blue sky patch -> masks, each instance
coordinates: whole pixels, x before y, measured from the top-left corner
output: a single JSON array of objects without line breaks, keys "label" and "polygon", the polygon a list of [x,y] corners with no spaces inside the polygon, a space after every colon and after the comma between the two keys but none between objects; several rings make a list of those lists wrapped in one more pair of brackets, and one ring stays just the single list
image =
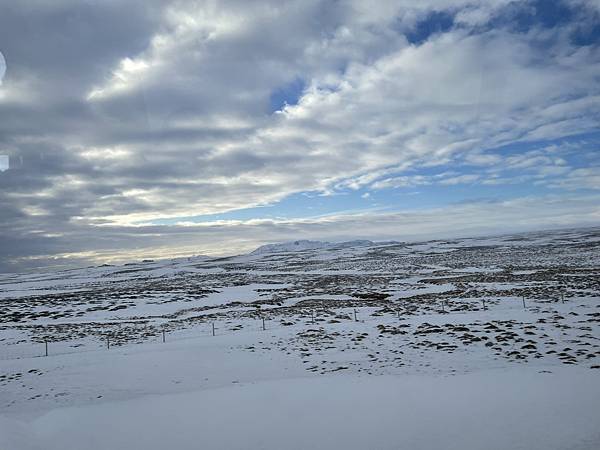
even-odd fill
[{"label": "blue sky patch", "polygon": [[296,78],[291,82],[277,89],[270,94],[269,107],[269,112],[272,113],[283,109],[287,105],[296,105],[298,102],[307,84],[301,78]]},{"label": "blue sky patch", "polygon": [[413,29],[406,33],[407,40],[412,44],[418,45],[426,41],[431,35],[445,32],[452,28],[454,21],[454,16],[450,12],[444,11],[433,11],[426,16],[426,18],[418,22]]}]

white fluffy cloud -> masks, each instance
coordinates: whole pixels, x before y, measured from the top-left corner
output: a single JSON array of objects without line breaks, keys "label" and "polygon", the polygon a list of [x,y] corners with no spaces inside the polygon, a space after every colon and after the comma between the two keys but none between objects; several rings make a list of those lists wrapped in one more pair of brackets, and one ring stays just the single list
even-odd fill
[{"label": "white fluffy cloud", "polygon": [[[200,150],[185,162],[196,168],[200,181],[185,180],[140,192],[140,200],[154,206],[150,211],[122,214],[112,217],[122,223],[154,218],[213,213],[273,202],[297,191],[326,191],[348,179],[360,180],[389,167],[414,167],[446,164],[457,157],[477,157],[480,150],[520,140],[551,139],[595,129],[600,93],[596,80],[600,67],[600,57],[588,48],[573,48],[561,42],[541,53],[535,40],[537,36],[512,34],[507,31],[495,30],[474,35],[461,29],[434,37],[419,47],[397,38],[396,45],[372,61],[350,60],[345,71],[320,73],[312,71],[310,60],[304,68],[307,87],[297,105],[289,105],[273,117],[245,118],[249,126],[238,134],[226,134],[212,142],[209,151]],[[178,157],[188,155],[189,142],[184,142],[181,154],[174,148],[173,157],[161,155],[166,164],[179,164]],[[359,46],[363,34],[346,31],[345,39]],[[194,70],[194,65],[177,66],[178,77],[185,77],[185,69]],[[101,204],[89,213],[95,217],[106,216]],[[183,48],[171,49],[172,53],[191,52],[185,39]],[[224,115],[223,121],[236,121],[236,110]],[[186,191],[195,195],[183,204],[179,200]],[[152,65],[172,67],[158,58]],[[166,127],[178,127],[178,119],[166,123]],[[283,80],[270,79],[266,88]],[[162,144],[149,153],[164,151]],[[250,164],[238,165],[245,157]],[[161,90],[162,84],[147,88]],[[334,33],[331,38],[335,42],[339,37]],[[197,89],[203,90],[199,79]],[[166,82],[158,77],[157,84]],[[205,202],[207,195],[214,200]]]}]

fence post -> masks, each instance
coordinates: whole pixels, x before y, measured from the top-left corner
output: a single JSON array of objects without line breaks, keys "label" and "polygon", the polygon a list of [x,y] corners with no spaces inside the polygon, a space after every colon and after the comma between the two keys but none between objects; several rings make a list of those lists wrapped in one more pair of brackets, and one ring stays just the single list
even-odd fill
[{"label": "fence post", "polygon": [[47,358],[48,354],[48,344],[47,340],[43,341],[45,342],[45,355]]},{"label": "fence post", "polygon": [[165,343],[165,330],[162,330],[162,342]]},{"label": "fence post", "polygon": [[108,334],[106,337],[107,345],[107,349],[110,349],[110,338]]},{"label": "fence post", "polygon": [[523,294],[522,298],[523,308],[526,309],[525,297]]},{"label": "fence post", "polygon": [[311,310],[312,321],[313,325],[315,323],[314,310],[314,309]]},{"label": "fence post", "polygon": [[265,319],[263,315],[262,320],[262,327],[263,331],[266,330],[265,325]]},{"label": "fence post", "polygon": [[212,326],[212,335],[215,336],[215,325],[213,321]]},{"label": "fence post", "polygon": [[561,295],[561,300],[563,304],[565,303],[564,298],[564,292],[562,292]]},{"label": "fence post", "polygon": [[485,299],[482,299],[483,309],[486,310],[486,308]]},{"label": "fence post", "polygon": [[354,314],[354,321],[357,322],[357,313],[356,309],[353,310]]},{"label": "fence post", "polygon": [[441,306],[442,312],[445,312],[444,305],[444,300],[441,301]]}]

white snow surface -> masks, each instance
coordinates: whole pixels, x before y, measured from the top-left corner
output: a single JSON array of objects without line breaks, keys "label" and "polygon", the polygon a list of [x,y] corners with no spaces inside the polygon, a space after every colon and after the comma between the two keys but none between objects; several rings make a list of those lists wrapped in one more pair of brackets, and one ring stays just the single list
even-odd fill
[{"label": "white snow surface", "polygon": [[129,400],[55,409],[28,422],[0,417],[0,447],[9,449],[46,450],[163,449],[194,450],[199,448],[231,450],[241,449],[411,449],[415,450],[516,449],[540,450],[591,449],[600,441],[600,425],[597,412],[600,399],[597,376],[587,372],[572,373],[565,371],[542,375],[528,370],[496,370],[451,377],[405,376],[294,378],[239,384],[224,387],[173,394],[148,395]]},{"label": "white snow surface", "polygon": [[456,449],[597,450],[600,440],[600,230],[591,229],[415,243],[315,243],[307,240],[286,250],[277,246],[230,258],[186,258],[45,273],[0,275],[0,450],[329,449]]}]

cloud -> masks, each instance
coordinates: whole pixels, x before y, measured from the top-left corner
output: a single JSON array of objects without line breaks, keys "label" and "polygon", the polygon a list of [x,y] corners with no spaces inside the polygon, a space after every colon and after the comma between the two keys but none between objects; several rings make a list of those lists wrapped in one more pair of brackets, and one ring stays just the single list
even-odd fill
[{"label": "cloud", "polygon": [[412,176],[402,176],[389,178],[378,181],[372,184],[371,188],[375,189],[398,188],[413,187],[421,185],[428,185],[433,183],[433,177],[424,176],[420,175],[414,175]]},{"label": "cloud", "polygon": [[[179,230],[141,227],[140,223],[220,213],[276,203],[298,192],[335,193],[367,187],[378,189],[429,184],[490,183],[522,177],[564,191],[596,185],[591,174],[583,184],[550,180],[580,169],[550,152],[502,154],[503,146],[556,139],[596,131],[600,116],[599,49],[596,44],[577,45],[572,36],[595,10],[594,2],[576,3],[586,9],[571,22],[550,27],[534,22],[520,30],[501,18],[513,15],[514,2],[465,0],[383,1],[374,6],[360,1],[265,1],[255,2],[135,1],[126,5],[114,0],[98,3],[62,1],[7,4],[0,19],[0,46],[10,65],[0,89],[0,150],[19,163],[0,175],[0,237],[20,243],[3,252],[6,259],[78,252],[97,238],[105,249],[113,249],[111,229],[139,237],[138,247],[170,246],[153,238],[157,233],[177,247]],[[297,101],[272,114],[271,96],[296,82],[304,86]],[[442,28],[432,25],[439,13],[447,20]],[[410,37],[419,30],[418,43]]]},{"label": "cloud", "polygon": [[581,168],[565,172],[565,176],[555,179],[548,183],[549,186],[555,188],[561,188],[570,190],[583,189],[593,189],[595,190],[600,189],[600,166],[592,166],[594,167]]},{"label": "cloud", "polygon": [[480,176],[476,174],[464,174],[466,175],[461,175],[454,177],[443,179],[439,182],[442,185],[453,185],[460,184],[473,183],[479,180]]}]

